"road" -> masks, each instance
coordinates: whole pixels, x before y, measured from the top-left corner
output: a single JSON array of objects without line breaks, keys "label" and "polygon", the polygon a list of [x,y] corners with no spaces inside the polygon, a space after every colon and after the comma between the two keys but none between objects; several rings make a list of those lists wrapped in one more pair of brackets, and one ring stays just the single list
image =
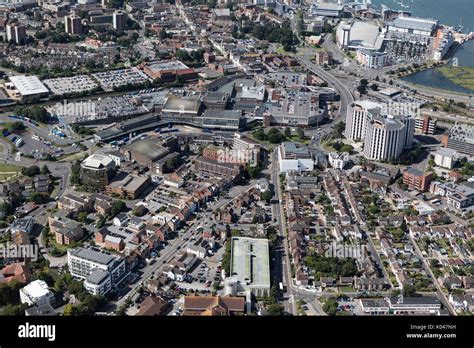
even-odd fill
[{"label": "road", "polygon": [[457,312],[449,301],[442,289],[442,287],[437,280],[437,279],[431,269],[431,268],[426,259],[423,255],[416,242],[410,234],[407,234],[409,238],[414,247],[415,252],[420,259],[422,259],[423,265],[426,271],[429,273],[432,280],[437,289],[437,294],[438,298],[442,301],[444,305],[453,316],[457,316]]},{"label": "road", "polygon": [[289,256],[289,250],[286,235],[286,223],[283,205],[279,203],[283,197],[280,185],[279,172],[278,155],[277,153],[278,149],[277,147],[272,155],[271,165],[272,167],[271,180],[274,186],[275,194],[273,198],[274,203],[272,205],[272,215],[276,217],[279,228],[279,233],[284,249],[282,260],[282,281],[286,286],[286,293],[284,294],[284,298],[289,300],[284,302],[285,310],[293,315],[297,315],[296,303],[295,302],[295,297],[293,293],[293,282],[291,272],[291,264]]}]

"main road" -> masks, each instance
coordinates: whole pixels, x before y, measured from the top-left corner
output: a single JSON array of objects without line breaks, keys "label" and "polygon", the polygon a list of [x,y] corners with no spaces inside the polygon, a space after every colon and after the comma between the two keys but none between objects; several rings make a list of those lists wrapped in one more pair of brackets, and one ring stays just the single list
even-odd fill
[{"label": "main road", "polygon": [[274,218],[276,218],[279,229],[279,233],[280,239],[283,245],[283,252],[281,260],[282,272],[282,280],[285,285],[286,283],[286,293],[284,294],[284,298],[289,300],[284,302],[285,310],[295,316],[297,313],[295,298],[293,291],[293,283],[291,271],[291,265],[289,255],[288,240],[286,236],[286,225],[285,214],[283,206],[281,203],[283,196],[281,190],[279,177],[278,156],[278,146],[272,154],[271,167],[271,180],[274,187],[275,195],[274,193],[272,208],[272,214]]}]

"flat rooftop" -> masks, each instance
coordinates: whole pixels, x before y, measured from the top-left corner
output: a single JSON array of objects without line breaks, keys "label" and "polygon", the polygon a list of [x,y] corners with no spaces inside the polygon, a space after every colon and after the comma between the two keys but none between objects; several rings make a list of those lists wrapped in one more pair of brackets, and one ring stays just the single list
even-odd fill
[{"label": "flat rooftop", "polygon": [[162,112],[169,112],[192,113],[198,113],[200,106],[200,102],[199,98],[186,96],[185,97],[176,95],[170,95],[167,99],[163,108]]},{"label": "flat rooftop", "polygon": [[133,142],[123,147],[123,150],[128,151],[134,152],[142,156],[148,157],[151,160],[155,160],[163,156],[170,151],[159,144],[158,140],[150,138],[145,139],[141,139]]},{"label": "flat rooftop", "polygon": [[10,80],[22,96],[34,95],[39,94],[49,93],[49,91],[43,83],[35,76],[26,76],[13,76],[9,77]]},{"label": "flat rooftop", "polygon": [[185,64],[178,60],[170,60],[172,61],[152,62],[147,65],[149,69],[150,69],[156,72],[162,71],[173,70],[182,70],[187,69],[189,68]]},{"label": "flat rooftop", "polygon": [[232,244],[231,276],[240,282],[242,286],[259,287],[270,287],[269,251],[268,239],[262,239],[243,237],[232,237]]},{"label": "flat rooftop", "polygon": [[118,258],[118,256],[115,256],[109,252],[93,248],[84,248],[81,247],[77,248],[68,250],[68,254],[76,257],[81,258],[97,263],[104,265],[108,265]]},{"label": "flat rooftop", "polygon": [[430,31],[434,30],[435,27],[438,23],[438,21],[434,20],[420,18],[414,17],[398,17],[393,21],[393,25],[396,27],[417,30]]}]

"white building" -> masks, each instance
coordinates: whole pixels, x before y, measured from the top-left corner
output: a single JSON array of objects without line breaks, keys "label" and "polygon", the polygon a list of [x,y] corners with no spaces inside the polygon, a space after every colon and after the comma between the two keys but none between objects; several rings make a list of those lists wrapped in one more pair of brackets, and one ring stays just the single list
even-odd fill
[{"label": "white building", "polygon": [[457,152],[454,150],[447,148],[441,148],[435,153],[434,160],[435,164],[438,166],[449,169],[452,169],[456,160]]},{"label": "white building", "polygon": [[291,142],[285,142],[279,146],[278,156],[280,167],[280,172],[285,173],[289,171],[295,171],[299,172],[308,171],[312,171],[314,168],[314,161],[310,152],[306,147],[297,147],[295,143]]},{"label": "white building", "polygon": [[393,32],[404,34],[409,34],[423,36],[432,36],[434,31],[438,25],[438,21],[434,20],[420,18],[414,17],[397,17],[394,21],[387,26],[388,31]]},{"label": "white building", "polygon": [[410,148],[414,140],[415,118],[409,114],[402,114],[393,116],[383,109],[383,105],[366,100],[356,102],[348,112],[346,118],[346,125],[345,134],[347,138],[357,142],[364,141],[364,155],[370,160],[388,161],[399,158],[404,148]]},{"label": "white building", "polygon": [[86,290],[93,294],[105,294],[124,279],[126,274],[126,268],[125,259],[118,255],[96,248],[84,248],[81,247],[68,250],[68,262],[69,272],[76,278],[83,279]]},{"label": "white building", "polygon": [[336,28],[336,41],[339,46],[344,49],[351,50],[365,49],[375,51],[380,51],[384,40],[384,35],[380,30],[379,26],[358,20],[348,22],[344,21]]},{"label": "white building", "polygon": [[26,100],[31,99],[40,98],[49,94],[49,90],[47,88],[36,76],[28,76],[23,75],[19,76],[9,76],[10,82],[5,83],[5,87],[8,93],[14,98],[22,100]]},{"label": "white building", "polygon": [[334,169],[343,170],[346,164],[348,163],[349,159],[349,153],[345,152],[341,153],[336,152],[332,152],[328,154],[329,162]]},{"label": "white building", "polygon": [[387,53],[364,49],[358,49],[357,51],[356,58],[357,62],[365,67],[372,69],[377,69],[382,68],[389,65],[389,58]]},{"label": "white building", "polygon": [[366,100],[361,101],[356,101],[352,109],[348,110],[346,118],[346,123],[345,136],[349,139],[355,141],[359,141],[365,138],[365,135],[367,127],[367,121],[380,115],[381,114],[382,106],[381,104]]},{"label": "white building", "polygon": [[405,139],[404,126],[399,120],[378,118],[368,122],[366,135],[364,145],[364,155],[367,159],[381,161],[390,161],[398,158],[403,151]]},{"label": "white building", "polygon": [[50,302],[54,297],[53,293],[49,290],[48,285],[42,280],[35,280],[30,283],[24,287],[19,290],[20,295],[20,299],[23,304],[34,305],[39,306],[52,303]]}]

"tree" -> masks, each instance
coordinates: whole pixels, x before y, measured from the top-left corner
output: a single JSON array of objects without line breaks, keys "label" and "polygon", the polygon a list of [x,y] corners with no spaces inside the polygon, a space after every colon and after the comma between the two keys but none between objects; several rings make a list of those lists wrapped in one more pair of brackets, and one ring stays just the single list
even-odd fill
[{"label": "tree", "polygon": [[252,134],[253,137],[258,140],[263,141],[267,139],[267,136],[262,128],[258,128],[260,129],[255,130]]},{"label": "tree", "polygon": [[41,174],[45,174],[44,175],[50,174],[50,171],[47,165],[45,163],[41,169]]},{"label": "tree", "polygon": [[141,205],[138,205],[134,207],[132,211],[134,215],[140,217],[146,214],[147,212],[147,208],[145,206]]},{"label": "tree", "polygon": [[343,152],[348,152],[348,153],[352,152],[354,148],[353,147],[353,146],[348,144],[344,144],[340,147],[340,151]]},{"label": "tree", "polygon": [[285,314],[284,309],[284,307],[276,303],[272,304],[270,304],[267,308],[267,312],[269,316],[282,316]]},{"label": "tree", "polygon": [[298,128],[297,130],[297,134],[300,139],[300,140],[304,140],[305,138],[304,130],[302,128]]},{"label": "tree", "polygon": [[36,175],[40,174],[40,170],[38,166],[34,165],[33,166],[27,167],[23,167],[21,171],[22,174],[27,176],[32,177]]},{"label": "tree", "polygon": [[113,203],[112,207],[112,211],[111,212],[112,216],[114,216],[121,212],[126,208],[126,204],[122,201],[121,200],[117,200]]},{"label": "tree", "polygon": [[416,287],[412,285],[408,284],[407,284],[403,286],[403,296],[407,297],[411,297],[415,295],[416,293]]},{"label": "tree", "polygon": [[98,219],[96,223],[96,227],[98,228],[102,228],[105,224],[106,223],[106,219],[101,215]]},{"label": "tree", "polygon": [[269,190],[262,192],[261,195],[261,199],[264,200],[269,203],[271,200],[273,196],[273,193]]},{"label": "tree", "polygon": [[323,308],[324,312],[325,312],[329,315],[333,316],[336,315],[337,311],[338,304],[336,300],[332,299],[329,299],[324,303]]},{"label": "tree", "polygon": [[43,204],[47,203],[49,196],[48,194],[39,192],[33,192],[31,195],[30,200],[36,204]]},{"label": "tree", "polygon": [[276,128],[271,128],[267,135],[267,136],[268,141],[273,144],[280,143],[284,140],[285,140],[285,136]]},{"label": "tree", "polygon": [[286,138],[290,138],[291,136],[291,131],[289,127],[286,127],[284,133],[284,134]]},{"label": "tree", "polygon": [[345,129],[345,122],[341,121],[337,123],[336,123],[333,130],[333,137],[337,139],[342,138],[344,129]]},{"label": "tree", "polygon": [[183,149],[184,153],[190,153],[190,147],[189,143],[187,143],[185,144]]},{"label": "tree", "polygon": [[87,212],[81,212],[77,214],[77,220],[82,223],[87,223],[87,214],[88,216]]}]

